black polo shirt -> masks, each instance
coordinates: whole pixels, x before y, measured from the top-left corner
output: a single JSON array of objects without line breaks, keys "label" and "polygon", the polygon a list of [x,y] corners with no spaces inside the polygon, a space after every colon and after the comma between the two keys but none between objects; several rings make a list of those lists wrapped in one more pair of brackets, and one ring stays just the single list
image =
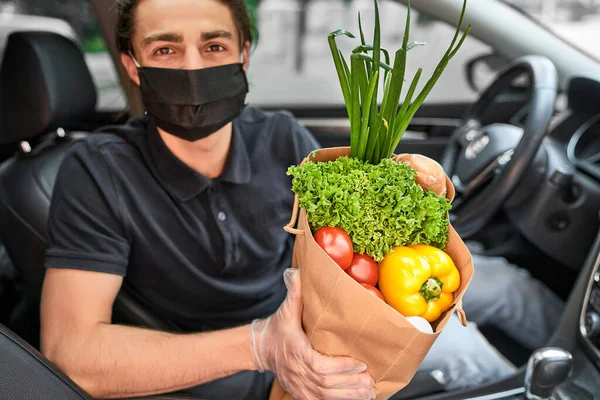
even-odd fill
[{"label": "black polo shirt", "polygon": [[155,126],[147,117],[104,129],[110,133],[95,133],[73,145],[63,162],[54,189],[49,221],[49,247],[47,251],[46,267],[79,269],[122,275],[127,286],[143,306],[171,325],[185,332],[196,332],[237,326],[276,312],[286,293],[282,277],[283,271],[291,265],[293,237],[281,229],[290,219],[293,203],[290,177],[286,175],[287,167],[298,163],[318,146],[312,135],[288,114],[282,112],[269,114],[254,108],[248,108],[234,121],[231,147],[223,174],[217,179],[209,179],[184,164],[166,147]]}]

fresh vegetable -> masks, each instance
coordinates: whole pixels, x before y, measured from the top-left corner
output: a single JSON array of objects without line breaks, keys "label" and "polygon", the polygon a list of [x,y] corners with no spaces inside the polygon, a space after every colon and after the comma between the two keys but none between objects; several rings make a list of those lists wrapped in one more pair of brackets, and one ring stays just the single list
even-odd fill
[{"label": "fresh vegetable", "polygon": [[307,163],[300,167],[292,166],[287,173],[293,177],[292,189],[299,197],[300,207],[304,208],[313,231],[329,226],[339,227],[351,237],[355,252],[369,255],[379,261],[396,246],[419,244],[426,244],[444,249],[448,239],[448,224],[447,213],[451,207],[449,200],[419,186],[415,181],[416,171],[405,164],[386,159],[377,165],[366,163],[356,158],[340,157],[336,161]]},{"label": "fresh vegetable", "polygon": [[316,242],[344,271],[349,267],[353,259],[353,248],[351,239],[346,232],[338,227],[325,226],[317,230],[314,234],[314,238]]},{"label": "fresh vegetable", "polygon": [[[354,38],[352,34],[342,29],[329,34],[329,44],[340,83],[351,127],[351,156],[377,165],[382,159],[391,157],[413,117],[433,88],[449,63],[463,44],[471,28],[469,25],[460,39],[467,1],[465,0],[456,31],[450,45],[428,81],[417,95],[415,95],[423,69],[419,67],[407,90],[404,86],[408,51],[425,43],[419,42],[409,43],[411,15],[410,0],[407,5],[407,16],[402,47],[396,51],[393,66],[390,66],[389,53],[381,47],[381,33],[378,2],[374,0],[375,10],[375,26],[372,45],[366,45],[360,15],[358,20],[360,32],[361,44],[352,51],[349,64],[336,44],[336,38],[343,35]],[[382,102],[380,107],[378,93],[381,79],[383,88]],[[399,108],[400,100],[403,88],[407,95]],[[385,62],[381,60],[383,54]]]},{"label": "fresh vegetable", "polygon": [[362,284],[367,284],[373,286],[377,285],[379,277],[379,270],[378,265],[373,258],[367,255],[355,253],[350,266],[345,270],[353,279]]},{"label": "fresh vegetable", "polygon": [[[421,159],[415,159],[416,170],[400,160],[393,160],[392,155],[412,119],[468,35],[470,26],[460,36],[467,4],[465,0],[455,34],[448,49],[422,90],[415,96],[422,69],[418,69],[406,93],[406,98],[399,104],[405,80],[408,51],[425,43],[420,42],[408,43],[410,34],[411,10],[409,1],[402,47],[397,51],[391,67],[389,52],[381,47],[381,32],[378,2],[374,0],[375,12],[375,24],[372,46],[366,43],[359,13],[360,45],[353,50],[348,63],[337,46],[336,37],[341,36],[355,37],[345,30],[332,31],[328,40],[351,125],[350,157],[340,157],[337,161],[307,163],[301,167],[290,167],[287,174],[293,176],[292,190],[299,196],[300,206],[305,209],[312,229],[317,230],[327,226],[342,228],[351,238],[355,252],[368,255],[379,261],[396,246],[424,244],[444,249],[448,239],[448,226],[447,213],[451,207],[446,197],[446,176],[439,165],[433,167]],[[380,77],[383,89],[381,106],[379,102]]]},{"label": "fresh vegetable", "polygon": [[401,246],[396,248],[390,253],[386,255],[380,265],[380,272],[379,287],[387,303],[405,316],[420,316],[431,322],[435,321],[453,304],[453,293],[460,287],[460,274],[450,256],[444,252],[434,247],[425,245],[417,245],[415,246]]},{"label": "fresh vegetable", "polygon": [[363,283],[361,285],[366,289],[370,292],[369,293],[377,297],[383,301],[386,301],[381,293],[375,286]]},{"label": "fresh vegetable", "polygon": [[414,326],[422,332],[425,333],[432,334],[433,330],[429,322],[428,321],[421,317],[415,316],[411,316],[413,317],[406,317],[407,320]]}]

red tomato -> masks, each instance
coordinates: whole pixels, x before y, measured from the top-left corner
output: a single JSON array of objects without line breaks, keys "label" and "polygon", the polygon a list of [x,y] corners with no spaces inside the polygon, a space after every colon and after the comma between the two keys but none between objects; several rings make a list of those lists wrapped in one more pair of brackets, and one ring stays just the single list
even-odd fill
[{"label": "red tomato", "polygon": [[314,236],[315,242],[344,270],[348,269],[353,258],[353,247],[351,239],[346,232],[339,228],[335,227],[323,227],[315,232]]},{"label": "red tomato", "polygon": [[367,284],[373,286],[377,285],[379,277],[379,270],[377,262],[371,257],[365,254],[354,254],[351,264],[346,270],[349,275],[358,282],[362,284]]},{"label": "red tomato", "polygon": [[368,290],[370,294],[379,298],[383,301],[385,301],[384,297],[378,289],[371,285],[363,283],[362,286]]}]

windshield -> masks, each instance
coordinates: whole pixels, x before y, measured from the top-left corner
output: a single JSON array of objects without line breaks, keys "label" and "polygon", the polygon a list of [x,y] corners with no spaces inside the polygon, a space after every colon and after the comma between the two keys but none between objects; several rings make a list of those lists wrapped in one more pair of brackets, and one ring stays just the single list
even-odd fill
[{"label": "windshield", "polygon": [[600,0],[500,0],[512,6],[539,23],[558,36],[580,50],[596,59],[600,59],[600,42],[597,37],[600,32]]},{"label": "windshield", "polygon": [[[372,43],[374,12],[373,0],[252,0],[256,5],[256,14],[259,39],[252,56],[249,73],[250,89],[249,101],[255,105],[266,107],[341,107],[344,102],[326,35],[342,27],[358,36],[359,31],[357,18],[360,11],[367,42]],[[407,60],[407,79],[411,79],[419,67],[424,68],[422,84],[432,75],[439,61],[446,51],[455,30],[453,26],[437,20],[431,16],[413,9],[411,25],[411,41],[423,41],[429,44],[413,50]],[[464,73],[466,64],[475,57],[494,52],[491,48],[471,34],[427,98],[426,103],[465,103],[474,101],[479,95],[469,85]],[[379,0],[381,19],[381,43],[394,57],[394,52],[401,47],[408,8],[397,0]],[[359,39],[340,37],[337,44],[346,57],[360,43]]]},{"label": "windshield", "polygon": [[[259,34],[259,39],[252,57],[249,74],[251,89],[249,99],[251,103],[266,107],[338,107],[343,105],[343,98],[326,38],[329,32],[343,28],[353,33],[358,34],[357,14],[361,13],[368,41],[372,40],[373,0],[247,0],[254,8]],[[600,31],[600,0],[500,0],[518,10],[574,46],[595,58],[600,58],[600,42],[597,38]],[[426,104],[471,103],[481,94],[470,85],[465,72],[470,62],[477,58],[497,51],[474,36],[470,35],[426,100]],[[421,41],[429,43],[412,51],[407,61],[409,80],[419,67],[424,68],[423,77],[430,77],[447,48],[448,40],[454,33],[455,27],[413,8],[411,26],[411,41]],[[381,13],[382,45],[392,52],[401,47],[407,10],[406,6],[398,0],[379,0]],[[338,45],[346,55],[357,45],[358,41],[340,37]],[[495,70],[480,71],[484,76],[477,77],[481,89],[494,78]]]}]

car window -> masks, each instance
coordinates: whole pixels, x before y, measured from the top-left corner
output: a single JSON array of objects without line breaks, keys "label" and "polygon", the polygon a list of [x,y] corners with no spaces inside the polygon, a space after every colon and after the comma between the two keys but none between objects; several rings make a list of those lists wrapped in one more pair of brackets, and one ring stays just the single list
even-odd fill
[{"label": "car window", "polygon": [[19,30],[39,30],[56,32],[72,39],[78,43],[84,51],[86,60],[98,91],[97,109],[103,111],[118,111],[126,109],[126,97],[120,85],[119,78],[93,15],[89,7],[89,2],[84,0],[0,0],[0,57],[3,51],[7,38],[11,32]]},{"label": "car window", "polygon": [[[372,43],[374,20],[373,0],[260,0],[256,12],[259,40],[253,52],[249,71],[250,91],[249,100],[255,105],[275,107],[286,106],[338,106],[343,104],[343,98],[327,40],[327,34],[338,29],[345,29],[358,36],[358,12],[360,11],[367,42]],[[407,62],[407,80],[411,80],[419,67],[424,67],[421,86],[427,81],[450,44],[455,28],[430,16],[413,9],[410,41],[425,41],[428,45],[411,50]],[[470,87],[466,77],[465,66],[472,58],[493,52],[490,47],[471,35],[448,66],[445,73],[427,99],[427,103],[471,102],[478,97],[478,92]],[[401,47],[407,11],[407,7],[399,2],[390,0],[379,0],[382,34],[382,46],[388,49],[393,62],[394,52]],[[338,45],[346,56],[359,44],[359,39],[339,38]],[[491,69],[489,79],[493,77]]]}]

